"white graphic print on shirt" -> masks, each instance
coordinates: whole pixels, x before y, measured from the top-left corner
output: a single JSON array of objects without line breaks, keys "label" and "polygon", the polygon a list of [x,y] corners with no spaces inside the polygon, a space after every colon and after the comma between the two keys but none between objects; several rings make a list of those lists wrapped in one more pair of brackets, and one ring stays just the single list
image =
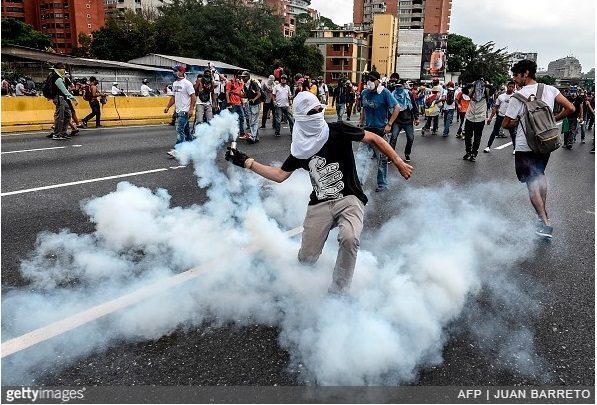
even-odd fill
[{"label": "white graphic print on shirt", "polygon": [[332,198],[344,197],[340,192],[344,189],[343,174],[339,169],[339,163],[326,164],[326,159],[314,155],[309,162],[309,168],[312,185],[317,198],[321,200]]}]

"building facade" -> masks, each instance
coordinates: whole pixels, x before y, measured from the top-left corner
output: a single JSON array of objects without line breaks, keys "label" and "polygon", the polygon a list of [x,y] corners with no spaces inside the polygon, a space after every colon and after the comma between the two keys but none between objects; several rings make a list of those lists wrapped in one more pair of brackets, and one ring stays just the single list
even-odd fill
[{"label": "building facade", "polygon": [[572,56],[568,56],[549,63],[548,66],[547,74],[557,79],[563,79],[582,78],[582,67],[578,59]]},{"label": "building facade", "polygon": [[139,12],[144,9],[155,9],[172,2],[172,0],[104,0],[104,4],[106,16],[108,16],[120,11],[128,9],[137,12]]},{"label": "building facade", "polygon": [[55,0],[23,0],[19,2],[15,0],[2,0],[2,17],[10,17],[19,19],[30,25],[35,29],[51,37],[53,49],[59,53],[69,54],[75,46],[79,46],[78,39],[79,34],[89,35],[104,25],[104,0],[63,0],[59,3]]},{"label": "building facade", "polygon": [[360,79],[360,74],[368,68],[368,62],[370,58],[370,47],[369,43],[371,35],[371,31],[365,31],[350,24],[340,29],[329,29],[325,28],[312,31],[311,37],[306,40],[305,45],[314,45],[318,47],[324,57],[324,65],[323,67],[324,79],[326,83],[333,83],[343,76],[354,82]]},{"label": "building facade", "polygon": [[530,52],[523,52],[515,51],[517,52],[512,52],[510,55],[510,66],[512,66],[516,63],[522,60],[531,60],[536,62],[538,54],[535,52],[536,53]]},{"label": "building facade", "polygon": [[383,76],[385,75],[389,77],[395,70],[398,32],[398,25],[397,18],[391,14],[375,14],[373,20],[373,25],[371,47],[372,51],[371,61],[371,65],[376,67],[377,71]]}]

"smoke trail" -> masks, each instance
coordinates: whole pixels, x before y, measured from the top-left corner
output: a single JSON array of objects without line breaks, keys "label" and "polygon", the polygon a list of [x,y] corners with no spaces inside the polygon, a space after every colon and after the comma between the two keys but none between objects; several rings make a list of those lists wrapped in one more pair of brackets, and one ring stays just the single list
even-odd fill
[{"label": "smoke trail", "polygon": [[[236,119],[227,112],[196,128],[197,141],[183,144],[179,154],[182,164],[193,163],[199,186],[207,189],[208,201],[188,208],[171,207],[168,191],[160,189],[153,191],[123,182],[112,193],[83,203],[83,210],[97,228],[91,235],[77,235],[67,231],[39,234],[34,253],[22,264],[23,276],[30,281],[29,288],[5,294],[2,309],[2,329],[5,340],[188,269],[205,264],[208,268],[199,279],[7,358],[2,363],[3,384],[27,384],[56,363],[57,355],[69,361],[120,342],[160,338],[183,326],[197,326],[207,322],[264,323],[281,327],[280,345],[290,351],[292,364],[304,364],[304,379],[297,382],[330,385],[395,384],[415,381],[420,368],[441,363],[447,327],[458,319],[467,319],[467,305],[486,288],[493,293],[489,306],[495,302],[508,308],[511,301],[503,298],[513,291],[531,307],[537,306],[514,285],[508,290],[493,288],[505,273],[533,251],[527,236],[531,231],[501,213],[514,190],[500,184],[484,184],[465,189],[446,186],[430,189],[405,188],[391,204],[396,215],[379,228],[364,234],[350,296],[339,298],[326,295],[338,248],[332,234],[317,265],[307,267],[298,264],[296,258],[300,240],[284,236],[284,230],[302,224],[311,186],[306,173],[295,173],[285,184],[275,185],[230,164],[220,171],[222,147],[236,133]],[[509,326],[516,339],[497,345],[504,358],[520,358],[516,365],[530,365],[521,371],[533,377],[538,370],[526,359],[534,356],[531,331],[522,323]],[[509,311],[490,310],[496,325],[503,323]],[[496,330],[488,324],[477,336],[495,336]]]}]

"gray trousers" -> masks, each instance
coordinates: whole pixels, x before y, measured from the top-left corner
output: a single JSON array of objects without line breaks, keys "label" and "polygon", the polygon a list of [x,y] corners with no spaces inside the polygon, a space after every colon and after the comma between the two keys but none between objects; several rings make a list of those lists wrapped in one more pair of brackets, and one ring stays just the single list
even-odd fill
[{"label": "gray trousers", "polygon": [[354,195],[344,197],[310,206],[308,208],[303,227],[302,243],[298,255],[299,262],[303,264],[313,264],[318,260],[331,229],[338,225],[339,229],[338,241],[339,248],[332,278],[332,284],[329,288],[329,292],[340,293],[347,291],[350,287],[353,275],[360,242],[360,236],[363,228],[364,204]]},{"label": "gray trousers", "polygon": [[68,126],[71,118],[71,112],[66,100],[63,96],[56,96],[53,101],[55,106],[54,121],[54,135],[66,135]]}]

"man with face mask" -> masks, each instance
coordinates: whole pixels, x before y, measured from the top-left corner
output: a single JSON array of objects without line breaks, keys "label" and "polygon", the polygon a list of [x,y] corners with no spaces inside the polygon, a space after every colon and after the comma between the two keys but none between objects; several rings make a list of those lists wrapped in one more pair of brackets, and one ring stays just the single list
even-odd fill
[{"label": "man with face mask", "polygon": [[[214,82],[212,80],[212,73],[210,69],[206,69],[201,77],[200,74],[196,80],[194,87],[197,100],[196,105],[195,124],[200,124],[204,121],[209,122],[213,117],[214,109],[217,113],[218,106],[215,94]],[[192,131],[194,131],[194,127]]]},{"label": "man with face mask", "polygon": [[174,148],[166,153],[172,158],[176,158],[176,147],[186,141],[191,141],[195,138],[191,134],[189,126],[189,122],[193,116],[195,109],[196,99],[195,90],[191,82],[186,79],[186,65],[175,65],[173,70],[177,80],[172,84],[172,88],[174,95],[170,97],[168,104],[163,113],[167,113],[171,106],[175,105],[177,117],[176,124],[176,129],[177,137]]},{"label": "man with face mask", "polygon": [[266,122],[270,113],[270,112],[274,115],[272,119],[272,127],[275,127],[275,109],[273,95],[273,91],[275,83],[275,75],[270,75],[267,81],[261,85],[261,91],[264,96],[263,108],[262,119],[262,123],[260,129],[266,129]]},{"label": "man with face mask", "polygon": [[[374,70],[368,73],[366,87],[361,94],[361,104],[364,110],[360,117],[359,126],[364,126],[366,130],[375,133],[382,138],[386,136],[391,132],[392,127],[398,116],[400,109],[396,100],[392,95],[389,90],[382,86],[380,82],[380,74]],[[377,182],[376,192],[386,191],[388,187],[387,176],[387,157],[374,149],[374,152],[377,156],[378,161]],[[389,120],[388,119],[388,111],[393,111]]]},{"label": "man with face mask", "polygon": [[344,84],[345,78],[341,76],[338,80],[338,86],[333,90],[332,107],[336,104],[337,117],[337,121],[340,122],[342,121],[342,118],[346,108],[347,98],[347,90]]},{"label": "man with face mask", "polygon": [[355,266],[363,224],[364,210],[367,198],[363,191],[357,175],[352,146],[352,142],[362,142],[373,146],[387,156],[406,180],[410,177],[413,169],[403,161],[383,138],[371,132],[340,122],[327,124],[324,118],[324,108],[317,97],[311,93],[305,91],[299,93],[294,100],[294,109],[295,125],[293,130],[290,154],[281,167],[274,167],[259,163],[238,150],[228,150],[225,159],[240,167],[248,169],[268,179],[279,183],[284,181],[296,170],[301,168],[309,172],[313,189],[303,227],[302,243],[298,255],[298,260],[304,264],[313,264],[318,260],[330,230],[335,227],[339,227],[339,249],[329,292],[335,294],[346,293],[350,286]]},{"label": "man with face mask", "polygon": [[392,127],[392,131],[389,143],[395,149],[399,133],[403,129],[407,138],[404,152],[406,162],[410,162],[410,158],[414,137],[414,125],[419,125],[419,110],[414,97],[410,91],[406,87],[406,83],[404,80],[398,81],[399,77],[398,73],[392,73],[389,83],[394,82],[392,86],[394,89],[392,94],[397,101],[400,111],[395,123]]}]

